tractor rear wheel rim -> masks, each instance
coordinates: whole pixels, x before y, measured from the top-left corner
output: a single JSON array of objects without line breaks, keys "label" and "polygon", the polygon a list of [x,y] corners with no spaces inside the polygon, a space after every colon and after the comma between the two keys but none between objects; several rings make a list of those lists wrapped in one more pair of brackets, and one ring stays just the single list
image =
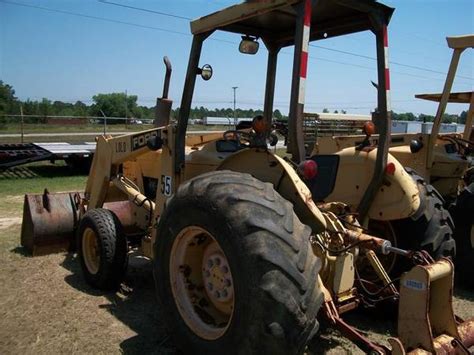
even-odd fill
[{"label": "tractor rear wheel rim", "polygon": [[206,230],[197,226],[191,226],[183,229],[174,240],[170,257],[170,274],[171,288],[177,308],[186,325],[198,336],[207,340],[215,340],[221,337],[226,331],[231,321],[234,307],[234,282],[228,260],[216,239]]},{"label": "tractor rear wheel rim", "polygon": [[99,270],[100,262],[100,252],[98,244],[98,239],[96,234],[94,230],[90,228],[86,228],[83,233],[82,244],[83,257],[85,265],[90,274],[97,274]]}]

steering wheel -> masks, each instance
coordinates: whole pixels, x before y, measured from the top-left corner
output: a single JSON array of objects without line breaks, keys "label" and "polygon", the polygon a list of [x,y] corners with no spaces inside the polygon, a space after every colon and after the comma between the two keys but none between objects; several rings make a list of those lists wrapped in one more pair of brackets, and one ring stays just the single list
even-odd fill
[{"label": "steering wheel", "polygon": [[223,138],[226,140],[235,140],[239,142],[251,143],[252,139],[252,137],[250,133],[244,131],[234,130],[228,130],[223,133]]}]

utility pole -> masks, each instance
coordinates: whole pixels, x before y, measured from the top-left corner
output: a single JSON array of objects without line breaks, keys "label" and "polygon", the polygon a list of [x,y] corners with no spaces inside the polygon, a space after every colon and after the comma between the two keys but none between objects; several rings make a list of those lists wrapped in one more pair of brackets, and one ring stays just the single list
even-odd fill
[{"label": "utility pole", "polygon": [[125,128],[127,128],[128,120],[128,112],[127,95],[127,90],[125,90]]},{"label": "utility pole", "polygon": [[24,118],[22,105],[20,105],[21,122],[21,143],[24,143]]},{"label": "utility pole", "polygon": [[107,127],[107,117],[101,109],[100,111],[101,113],[104,118],[103,133],[104,137],[106,135]]},{"label": "utility pole", "polygon": [[234,121],[234,125],[236,128],[237,124],[236,109],[236,89],[239,87],[235,86],[231,88],[233,89],[233,105]]}]

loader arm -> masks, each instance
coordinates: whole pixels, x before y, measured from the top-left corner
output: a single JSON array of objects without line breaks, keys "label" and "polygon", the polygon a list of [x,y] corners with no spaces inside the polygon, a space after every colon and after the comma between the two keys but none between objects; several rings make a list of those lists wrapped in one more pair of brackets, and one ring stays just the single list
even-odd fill
[{"label": "loader arm", "polygon": [[89,209],[102,207],[105,201],[110,185],[111,179],[119,173],[120,165],[127,160],[131,160],[145,153],[151,149],[146,145],[150,139],[161,136],[161,131],[167,127],[161,127],[135,133],[116,137],[104,136],[97,137],[97,142],[96,149],[87,181],[85,192],[85,202]]}]

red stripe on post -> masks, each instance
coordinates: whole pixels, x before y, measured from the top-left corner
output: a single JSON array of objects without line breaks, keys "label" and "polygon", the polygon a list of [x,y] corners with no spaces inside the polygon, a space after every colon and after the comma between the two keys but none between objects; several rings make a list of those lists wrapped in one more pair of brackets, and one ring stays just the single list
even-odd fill
[{"label": "red stripe on post", "polygon": [[385,76],[386,90],[390,90],[390,75],[389,70],[387,67],[385,70]]},{"label": "red stripe on post", "polygon": [[308,57],[308,53],[306,52],[301,52],[301,56],[300,71],[300,77],[302,78],[306,78],[307,76],[307,69]]},{"label": "red stripe on post", "polygon": [[388,35],[387,26],[383,26],[383,33],[384,47],[388,47]]},{"label": "red stripe on post", "polygon": [[305,0],[304,17],[304,25],[306,26],[310,26],[311,20],[311,0]]}]

